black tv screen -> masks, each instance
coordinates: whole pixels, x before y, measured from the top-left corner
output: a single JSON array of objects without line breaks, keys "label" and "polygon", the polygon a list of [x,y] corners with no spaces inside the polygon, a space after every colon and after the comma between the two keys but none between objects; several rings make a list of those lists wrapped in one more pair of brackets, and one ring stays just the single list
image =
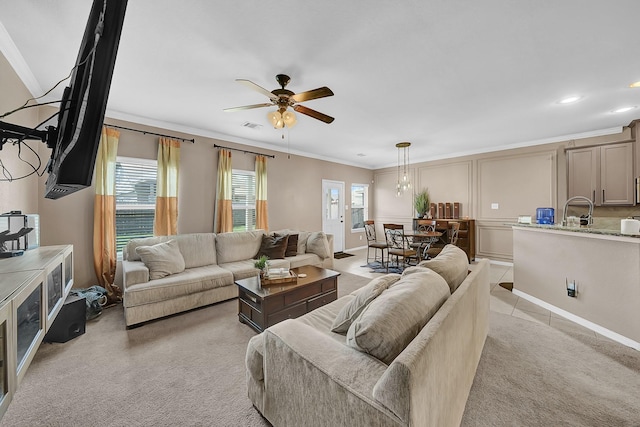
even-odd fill
[{"label": "black tv screen", "polygon": [[127,0],[94,0],[87,23],[70,84],[64,91],[63,97],[58,118],[57,139],[48,143],[53,149],[48,167],[49,176],[46,182],[45,198],[57,199],[91,185],[97,152],[121,33],[127,4]]}]

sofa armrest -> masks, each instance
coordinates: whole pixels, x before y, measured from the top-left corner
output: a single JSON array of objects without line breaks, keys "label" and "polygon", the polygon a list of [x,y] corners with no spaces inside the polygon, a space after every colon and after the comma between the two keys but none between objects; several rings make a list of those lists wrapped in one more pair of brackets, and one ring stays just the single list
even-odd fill
[{"label": "sofa armrest", "polygon": [[295,319],[289,319],[264,330],[264,378],[265,384],[264,415],[274,425],[364,425],[375,419],[374,425],[397,425],[399,420],[390,411],[373,399],[372,394],[373,388],[388,366],[367,354],[358,351],[321,332]]},{"label": "sofa armrest", "polygon": [[132,261],[122,260],[123,282],[124,288],[137,284],[141,283],[145,283],[149,281],[149,271],[145,264],[141,261]]}]

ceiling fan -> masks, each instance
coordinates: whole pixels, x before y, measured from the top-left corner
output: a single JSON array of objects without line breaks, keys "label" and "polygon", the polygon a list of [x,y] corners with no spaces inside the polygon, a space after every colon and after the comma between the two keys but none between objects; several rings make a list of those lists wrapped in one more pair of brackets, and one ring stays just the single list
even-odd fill
[{"label": "ceiling fan", "polygon": [[236,81],[252,89],[265,95],[270,99],[270,103],[265,103],[249,105],[224,109],[225,112],[231,112],[250,109],[274,106],[278,107],[278,110],[268,113],[268,118],[274,128],[293,127],[296,123],[296,118],[294,113],[288,110],[289,106],[295,111],[326,123],[332,123],[334,118],[322,113],[297,103],[335,95],[328,87],[323,87],[303,92],[297,94],[285,88],[290,80],[289,76],[282,74],[277,74],[276,79],[281,88],[270,91],[246,79],[236,79]]}]

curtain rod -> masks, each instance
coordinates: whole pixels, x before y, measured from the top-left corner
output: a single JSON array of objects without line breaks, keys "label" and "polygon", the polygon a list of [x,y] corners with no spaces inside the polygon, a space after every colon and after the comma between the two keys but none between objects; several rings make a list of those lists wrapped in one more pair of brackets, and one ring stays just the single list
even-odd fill
[{"label": "curtain rod", "polygon": [[141,133],[146,134],[154,135],[158,136],[171,138],[190,142],[195,144],[195,139],[190,139],[168,135],[162,134],[146,131],[135,129],[125,127],[121,126],[108,124],[104,124],[105,126],[115,128],[127,130]]},{"label": "curtain rod", "polygon": [[214,148],[221,148],[226,149],[243,152],[245,154],[252,154],[273,158],[275,158],[275,155],[269,155],[251,151],[245,150],[229,147],[222,146],[220,145],[214,144]]}]

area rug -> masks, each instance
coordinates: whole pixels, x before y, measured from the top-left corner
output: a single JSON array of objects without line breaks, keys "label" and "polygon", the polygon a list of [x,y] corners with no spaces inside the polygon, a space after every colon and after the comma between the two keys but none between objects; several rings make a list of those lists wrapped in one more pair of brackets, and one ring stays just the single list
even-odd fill
[{"label": "area rug", "polygon": [[387,271],[387,267],[378,261],[374,261],[360,267],[369,268],[371,273],[381,273],[385,274],[390,273],[396,273],[400,274],[403,272],[404,268],[393,265],[389,267]]},{"label": "area rug", "polygon": [[335,253],[334,254],[334,258],[337,259],[341,259],[351,257],[355,255],[343,252],[337,252]]},{"label": "area rug", "polygon": [[[245,354],[248,340],[256,333],[237,319],[237,300],[225,302],[158,320],[130,330],[126,330],[121,306],[106,309],[100,317],[88,323],[86,333],[66,343],[41,344],[1,423],[0,427],[65,426],[225,426],[260,427],[268,425],[248,400],[245,382]],[[577,333],[570,335],[545,325],[491,312],[489,332],[462,421],[462,426],[637,426],[640,419],[640,352],[611,341]],[[368,278],[343,272],[338,281],[338,295],[343,295],[369,282]]]}]

